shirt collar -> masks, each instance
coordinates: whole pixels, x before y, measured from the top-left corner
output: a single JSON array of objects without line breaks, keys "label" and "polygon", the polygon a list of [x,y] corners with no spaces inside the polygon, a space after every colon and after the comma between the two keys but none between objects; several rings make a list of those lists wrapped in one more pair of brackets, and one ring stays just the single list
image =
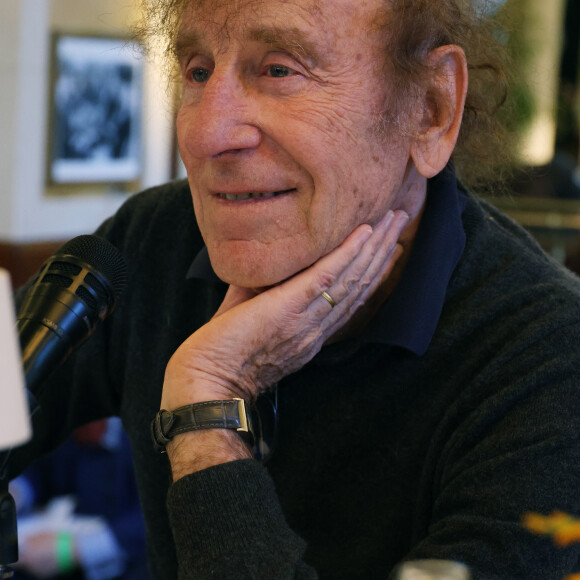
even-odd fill
[{"label": "shirt collar", "polygon": [[[361,338],[365,342],[386,344],[405,348],[420,356],[427,350],[436,328],[443,306],[447,288],[452,274],[464,250],[466,240],[461,218],[467,199],[466,194],[459,189],[453,168],[450,166],[429,181],[424,211],[411,253],[397,286],[370,323]],[[187,279],[194,278],[223,284],[211,267],[206,246],[196,256],[186,275]]]}]

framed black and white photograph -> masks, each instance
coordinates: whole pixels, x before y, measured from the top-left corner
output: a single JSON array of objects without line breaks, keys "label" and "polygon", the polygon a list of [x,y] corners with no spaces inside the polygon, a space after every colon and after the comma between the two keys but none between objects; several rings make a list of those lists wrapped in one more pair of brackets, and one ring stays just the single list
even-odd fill
[{"label": "framed black and white photograph", "polygon": [[49,181],[55,184],[114,182],[130,182],[138,179],[141,169],[141,139],[143,76],[143,65],[137,46],[122,39],[66,35],[57,35],[54,40],[54,50],[49,147]]}]

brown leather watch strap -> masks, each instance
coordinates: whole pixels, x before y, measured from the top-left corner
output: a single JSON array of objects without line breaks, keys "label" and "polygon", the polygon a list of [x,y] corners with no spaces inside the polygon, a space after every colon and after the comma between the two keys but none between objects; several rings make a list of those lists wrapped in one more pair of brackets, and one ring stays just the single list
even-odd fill
[{"label": "brown leather watch strap", "polygon": [[165,452],[165,446],[177,435],[185,432],[206,429],[234,429],[242,435],[247,435],[243,438],[251,445],[251,437],[252,433],[250,415],[247,411],[243,399],[235,399],[229,400],[220,400],[197,403],[178,408],[173,411],[159,410],[151,424],[151,432],[155,448],[161,452]]}]

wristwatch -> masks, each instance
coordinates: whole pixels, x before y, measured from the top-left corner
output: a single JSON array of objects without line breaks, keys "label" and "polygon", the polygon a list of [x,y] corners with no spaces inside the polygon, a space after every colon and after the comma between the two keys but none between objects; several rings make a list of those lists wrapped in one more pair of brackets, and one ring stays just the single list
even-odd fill
[{"label": "wristwatch", "polygon": [[234,429],[251,448],[254,443],[254,438],[252,426],[251,415],[243,399],[236,398],[231,400],[219,400],[197,403],[178,408],[172,411],[160,410],[156,415],[151,424],[151,432],[155,449],[163,454],[166,450],[165,446],[177,435],[185,432],[206,429]]}]

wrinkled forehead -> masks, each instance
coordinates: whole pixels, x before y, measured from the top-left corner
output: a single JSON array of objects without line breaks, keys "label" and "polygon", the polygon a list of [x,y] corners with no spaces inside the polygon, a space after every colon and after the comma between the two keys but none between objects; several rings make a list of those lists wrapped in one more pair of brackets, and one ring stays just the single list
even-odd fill
[{"label": "wrinkled forehead", "polygon": [[[312,0],[184,0],[184,19],[195,19],[201,22],[210,21],[216,22],[220,21],[225,24],[231,25],[240,24],[246,21],[258,19],[266,13],[293,14],[300,15],[308,19],[320,19],[323,15],[324,9],[320,1]],[[335,9],[348,9],[353,0],[323,0],[322,4],[327,4]]]},{"label": "wrinkled forehead", "polygon": [[236,36],[256,34],[252,31],[262,31],[265,36],[270,29],[292,28],[298,31],[308,32],[321,45],[330,49],[340,42],[341,38],[355,34],[363,35],[379,29],[383,26],[385,18],[384,0],[186,0],[177,36],[177,47],[193,36],[209,36],[225,41]]}]

